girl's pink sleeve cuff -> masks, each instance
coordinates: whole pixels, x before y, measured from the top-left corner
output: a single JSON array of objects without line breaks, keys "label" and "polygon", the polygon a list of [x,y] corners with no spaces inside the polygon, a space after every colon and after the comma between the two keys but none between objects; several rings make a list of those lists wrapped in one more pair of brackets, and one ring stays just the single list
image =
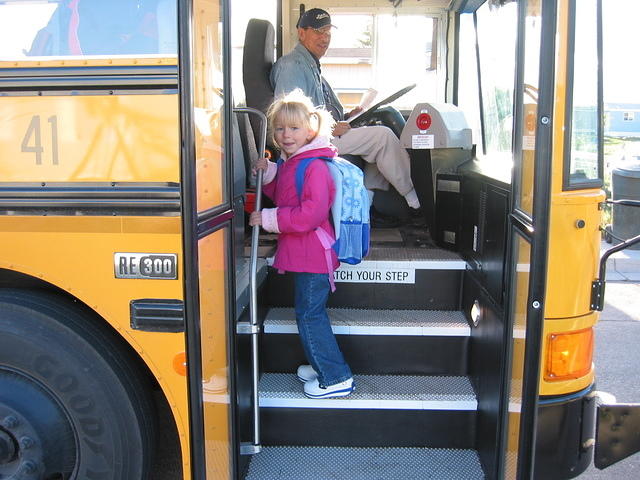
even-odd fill
[{"label": "girl's pink sleeve cuff", "polygon": [[281,233],[278,228],[277,213],[278,208],[269,208],[261,210],[262,216],[262,225],[263,229],[269,232],[276,233]]},{"label": "girl's pink sleeve cuff", "polygon": [[269,161],[268,160],[267,165],[268,165],[266,170],[263,174],[263,184],[268,184],[272,182],[276,176],[277,172],[277,164],[273,162]]}]

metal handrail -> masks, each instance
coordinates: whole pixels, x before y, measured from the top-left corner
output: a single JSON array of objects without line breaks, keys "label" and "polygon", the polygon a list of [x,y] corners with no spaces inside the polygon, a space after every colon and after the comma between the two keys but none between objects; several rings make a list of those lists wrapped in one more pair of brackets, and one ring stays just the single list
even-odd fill
[{"label": "metal handrail", "polygon": [[636,200],[624,199],[621,199],[617,200],[606,200],[606,203],[611,204],[617,205],[628,206],[640,207],[640,201]]},{"label": "metal handrail", "polygon": [[[260,225],[253,225],[252,230],[250,261],[250,325],[252,361],[253,418],[253,442],[248,448],[241,446],[241,453],[248,454],[258,453],[261,449],[260,432],[259,397],[259,347],[258,343],[259,323],[258,317],[257,278],[258,245],[259,241]],[[258,158],[265,157],[267,128],[267,119],[263,112],[249,107],[234,108],[234,113],[244,113],[256,115],[260,121],[260,139],[258,147]],[[255,211],[260,211],[262,200],[262,186],[263,170],[257,170]]]}]

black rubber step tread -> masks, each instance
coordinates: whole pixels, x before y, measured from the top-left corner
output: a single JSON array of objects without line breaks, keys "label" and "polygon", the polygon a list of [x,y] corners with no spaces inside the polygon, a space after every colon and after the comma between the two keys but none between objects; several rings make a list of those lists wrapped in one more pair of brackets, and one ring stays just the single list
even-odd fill
[{"label": "black rubber step tread", "polygon": [[468,377],[371,375],[354,375],[356,389],[352,394],[346,397],[326,399],[310,399],[304,396],[303,385],[294,374],[264,373],[260,379],[259,390],[260,407],[321,408],[356,408],[434,410],[477,410],[477,401],[471,384]]},{"label": "black rubber step tread", "polygon": [[[436,310],[393,310],[329,308],[328,312],[332,325],[333,330],[336,335],[396,335],[419,336],[470,336],[470,328],[462,312],[458,311]],[[275,308],[268,310],[264,323],[263,331],[268,334],[276,334],[297,333],[294,308]]]},{"label": "black rubber step tread", "polygon": [[262,452],[253,456],[245,480],[330,480],[479,480],[485,478],[477,453],[473,450],[453,449],[409,448],[300,447],[287,446],[264,447]]}]

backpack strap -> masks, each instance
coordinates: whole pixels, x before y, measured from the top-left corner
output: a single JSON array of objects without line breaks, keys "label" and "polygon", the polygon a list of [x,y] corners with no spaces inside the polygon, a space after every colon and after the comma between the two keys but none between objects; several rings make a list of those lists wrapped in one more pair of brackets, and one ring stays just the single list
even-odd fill
[{"label": "backpack strap", "polygon": [[296,169],[295,176],[295,180],[296,190],[299,200],[301,196],[304,181],[304,177],[307,168],[312,161],[316,159],[316,157],[306,158],[301,160]]},{"label": "backpack strap", "polygon": [[[335,241],[326,230],[321,227],[317,227],[315,232],[324,250],[331,291],[335,292],[336,288],[333,273],[333,265],[331,252]],[[307,168],[312,161],[320,159],[326,161],[330,161],[333,159],[326,157],[311,157],[301,160],[296,169],[295,178],[296,189],[299,199],[301,196],[305,173]]]},{"label": "backpack strap", "polygon": [[295,180],[296,190],[299,198],[301,196],[306,170],[310,163],[314,160],[319,159],[327,161],[332,161],[332,158],[319,156],[317,157],[311,157],[302,159],[298,165],[296,169],[295,176]]},{"label": "backpack strap", "polygon": [[335,292],[336,288],[334,278],[331,252],[334,241],[328,233],[322,227],[318,227],[314,230],[324,250],[328,273],[331,292]]}]

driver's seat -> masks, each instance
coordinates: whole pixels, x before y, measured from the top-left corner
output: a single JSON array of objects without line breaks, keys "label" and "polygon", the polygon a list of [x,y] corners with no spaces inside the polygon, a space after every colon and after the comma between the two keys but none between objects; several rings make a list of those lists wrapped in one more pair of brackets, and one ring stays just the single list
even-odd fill
[{"label": "driver's seat", "polygon": [[270,81],[270,73],[275,60],[275,31],[271,23],[265,20],[253,18],[249,20],[246,30],[245,37],[243,59],[243,80],[247,106],[261,111],[265,113],[273,101],[274,94]]},{"label": "driver's seat", "polygon": [[[245,90],[246,105],[266,113],[274,98],[274,93],[270,81],[270,73],[275,61],[275,29],[267,20],[253,18],[249,20],[246,28],[243,59],[243,82]],[[389,192],[381,192],[375,202],[385,204],[386,208],[379,208],[384,212],[391,209],[390,213],[404,210],[403,201],[392,187]],[[353,155],[340,155],[364,170],[365,162],[361,157]],[[250,116],[251,125],[257,145],[259,141],[258,136],[258,122],[255,116]],[[395,197],[391,199],[389,193],[395,193]],[[401,125],[395,128],[401,130]]]}]

